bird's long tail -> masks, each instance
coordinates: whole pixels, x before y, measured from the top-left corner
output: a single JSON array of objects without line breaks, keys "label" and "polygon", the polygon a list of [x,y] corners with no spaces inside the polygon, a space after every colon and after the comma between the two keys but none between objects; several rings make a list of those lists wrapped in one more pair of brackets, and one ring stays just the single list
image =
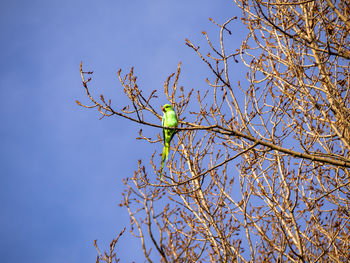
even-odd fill
[{"label": "bird's long tail", "polygon": [[164,165],[166,160],[168,160],[169,148],[169,144],[166,143],[163,148],[161,163],[161,177],[159,178],[162,178]]}]

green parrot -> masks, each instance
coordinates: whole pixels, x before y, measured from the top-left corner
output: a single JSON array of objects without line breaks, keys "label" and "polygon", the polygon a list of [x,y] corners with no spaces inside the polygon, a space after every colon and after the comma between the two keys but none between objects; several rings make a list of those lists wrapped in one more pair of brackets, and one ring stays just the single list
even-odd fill
[{"label": "green parrot", "polygon": [[[161,108],[163,112],[162,125],[164,127],[177,127],[178,123],[178,120],[175,112],[173,107],[168,104],[166,104]],[[168,155],[169,151],[170,143],[172,139],[176,132],[174,129],[169,129],[163,128],[163,144],[164,144],[161,163],[161,177],[162,175],[163,169],[165,161],[166,160],[168,159]]]}]

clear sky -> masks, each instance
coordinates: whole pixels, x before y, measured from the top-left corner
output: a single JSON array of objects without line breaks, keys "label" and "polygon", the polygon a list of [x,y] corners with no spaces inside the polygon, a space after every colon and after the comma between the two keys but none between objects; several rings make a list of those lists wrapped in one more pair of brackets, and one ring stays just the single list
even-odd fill
[{"label": "clear sky", "polygon": [[[13,0],[0,2],[0,108],[1,116],[0,133],[1,137],[0,168],[0,257],[2,262],[10,263],[63,262],[95,262],[96,254],[92,241],[97,238],[101,248],[106,248],[112,238],[126,226],[126,231],[117,246],[117,252],[122,262],[143,262],[139,241],[130,235],[128,214],[124,208],[118,207],[124,187],[122,179],[132,175],[139,159],[146,161],[154,150],[154,146],[135,140],[141,127],[128,121],[113,117],[100,120],[97,111],[84,109],[77,106],[75,100],[87,102],[80,80],[79,64],[82,59],[86,70],[95,70],[94,79],[91,84],[92,92],[97,95],[103,93],[117,108],[127,103],[115,74],[120,67],[125,73],[133,64],[141,88],[147,92],[156,89],[162,92],[162,84],[169,74],[176,70],[178,62],[182,60],[182,73],[179,84],[186,88],[205,86],[208,70],[192,50],[185,45],[185,37],[205,48],[205,41],[201,33],[204,29],[213,37],[218,37],[217,27],[207,20],[212,17],[221,23],[233,16],[242,16],[231,0],[135,0],[131,1],[119,0],[58,0]],[[243,26],[238,19],[230,28],[233,32],[232,42],[238,48],[241,41]],[[160,98],[160,104],[165,103],[164,98]]]}]

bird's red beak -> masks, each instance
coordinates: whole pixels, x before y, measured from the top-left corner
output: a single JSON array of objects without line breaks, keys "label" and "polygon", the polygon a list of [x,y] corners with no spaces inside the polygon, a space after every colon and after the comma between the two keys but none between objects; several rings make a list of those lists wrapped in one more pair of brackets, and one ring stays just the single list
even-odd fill
[{"label": "bird's red beak", "polygon": [[164,113],[164,109],[163,106],[161,106],[161,109]]}]

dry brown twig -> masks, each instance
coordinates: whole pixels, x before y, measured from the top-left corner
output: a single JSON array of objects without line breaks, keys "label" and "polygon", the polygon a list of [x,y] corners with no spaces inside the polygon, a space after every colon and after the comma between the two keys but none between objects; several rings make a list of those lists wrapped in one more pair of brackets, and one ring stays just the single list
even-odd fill
[{"label": "dry brown twig", "polygon": [[112,240],[110,244],[109,253],[105,252],[102,254],[99,249],[97,244],[97,240],[94,240],[94,245],[98,253],[97,260],[96,258],[96,263],[102,262],[111,263],[116,263],[120,261],[121,260],[117,258],[115,250],[115,247],[119,239],[123,234],[125,232],[126,228],[124,226],[124,228],[115,239]]},{"label": "dry brown twig", "polygon": [[[134,176],[125,180],[126,190],[122,204],[129,211],[133,235],[141,239],[146,260],[150,262],[157,253],[163,262],[345,262],[350,259],[350,187],[349,178],[350,122],[349,23],[345,18],[350,16],[349,6],[346,2],[316,1],[284,1],[236,0],[236,4],[243,10],[243,21],[249,31],[239,50],[231,53],[225,46],[225,38],[230,36],[233,30],[229,26],[234,18],[222,24],[210,19],[219,28],[219,41],[214,41],[204,32],[210,52],[205,56],[198,47],[189,40],[185,42],[211,70],[214,80],[209,81],[207,90],[186,90],[178,85],[181,66],[164,82],[164,94],[175,107],[180,119],[179,131],[173,144],[173,153],[167,165],[169,169],[163,182],[158,180],[159,158],[155,151],[150,160],[150,167],[140,162]],[[153,122],[151,118],[161,120],[161,115],[155,108],[156,90],[146,96],[137,84],[133,69],[123,76],[119,70],[118,76],[130,104],[116,111],[102,95],[98,101],[90,93],[85,75],[91,76],[92,72],[84,72],[81,65],[82,82],[92,106],[79,105],[88,108],[97,108],[103,116],[119,116],[141,124],[161,129],[160,122]],[[232,84],[234,80],[230,76],[230,67],[238,56],[249,71],[247,83]],[[139,139],[161,144],[160,137],[149,138],[140,132]]]}]

